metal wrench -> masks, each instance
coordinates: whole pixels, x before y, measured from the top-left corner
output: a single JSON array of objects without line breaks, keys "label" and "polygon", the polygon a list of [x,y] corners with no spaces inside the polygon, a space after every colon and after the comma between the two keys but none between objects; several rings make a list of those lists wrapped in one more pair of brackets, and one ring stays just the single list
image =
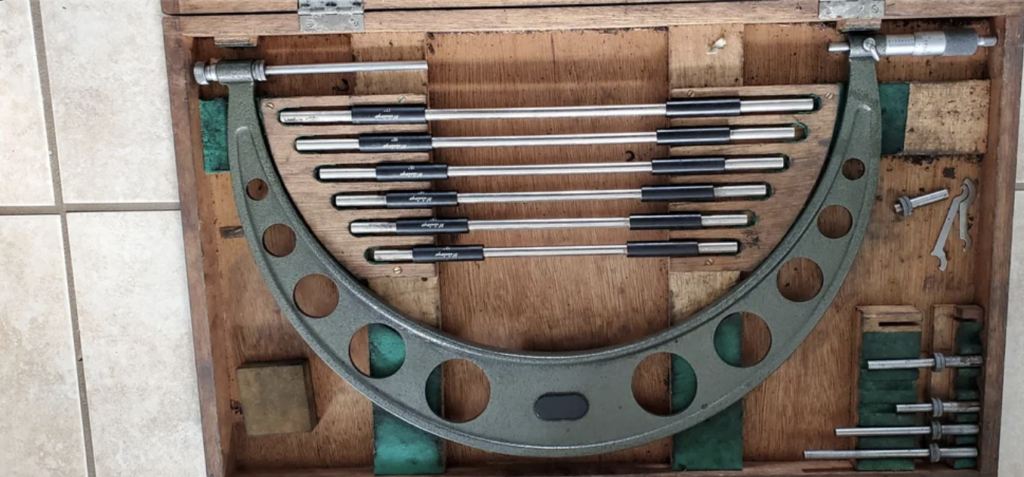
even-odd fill
[{"label": "metal wrench", "polygon": [[971,245],[971,239],[968,232],[968,210],[975,201],[977,193],[975,184],[969,179],[964,179],[964,187],[967,193],[967,197],[959,203],[959,229],[960,239],[964,242],[963,249],[965,252]]},{"label": "metal wrench", "polygon": [[[939,259],[940,263],[938,268],[943,272],[946,268],[948,263],[944,247],[946,242],[954,220],[959,212],[960,205],[969,195],[969,187],[973,186],[969,179],[965,179],[963,190],[961,194],[953,199],[945,219],[937,241],[931,255]],[[971,186],[966,185],[971,183]]]}]

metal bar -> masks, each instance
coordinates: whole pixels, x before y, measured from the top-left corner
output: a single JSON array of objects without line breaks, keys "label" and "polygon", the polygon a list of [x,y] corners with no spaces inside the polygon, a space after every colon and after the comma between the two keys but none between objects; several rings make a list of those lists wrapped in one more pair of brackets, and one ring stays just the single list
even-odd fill
[{"label": "metal bar", "polygon": [[604,200],[641,200],[641,190],[637,189],[628,190],[567,191],[547,192],[518,192],[496,193],[459,193],[458,198],[459,202],[463,204],[486,203],[521,203],[555,201]]},{"label": "metal bar", "polygon": [[[681,256],[735,254],[739,252],[739,244],[735,241],[711,241],[705,242],[683,241],[664,241],[662,242],[630,242],[624,245],[543,246],[515,247],[483,247],[476,245],[443,247],[421,246],[410,249],[378,249],[372,251],[373,260],[379,262],[430,262],[483,260],[489,258],[536,257],[623,255],[633,257],[650,257]],[[644,247],[663,247],[657,251]],[[634,254],[633,247],[639,247]]]},{"label": "metal bar", "polygon": [[[875,449],[873,450],[808,450],[804,452],[804,458],[808,460],[844,460],[855,459],[859,460],[866,459],[909,458],[932,458],[932,451],[928,449]],[[937,448],[934,462],[946,458],[970,458],[977,457],[978,453],[976,448],[958,447],[954,448]]]},{"label": "metal bar", "polygon": [[[537,119],[564,118],[613,117],[667,116],[667,104],[639,104],[633,105],[547,107],[469,109],[427,109],[422,113],[425,121],[478,120]],[[739,114],[776,114],[810,112],[816,107],[814,98],[766,98],[764,99],[739,99]],[[283,111],[278,118],[284,124],[314,124],[347,123],[353,121],[352,110],[308,111]],[[714,111],[707,114],[692,114],[687,117],[712,117],[718,115]],[[268,74],[272,74],[269,69],[278,67],[268,67]]]},{"label": "metal bar", "polygon": [[638,162],[634,163],[600,163],[566,164],[522,165],[514,166],[453,166],[448,168],[448,177],[512,176],[549,175],[621,173],[634,173],[651,172],[652,166],[650,162]]},{"label": "metal bar", "polygon": [[931,413],[939,415],[947,413],[977,413],[981,411],[981,407],[980,402],[946,402],[939,400],[938,403],[926,403],[896,404],[896,413]]},{"label": "metal bar", "polygon": [[[672,146],[712,145],[735,142],[768,141],[786,141],[799,139],[798,129],[791,126],[769,127],[723,127],[673,128],[650,132],[550,135],[457,137],[433,137],[426,135],[370,135],[357,138],[329,139],[312,137],[300,138],[295,141],[295,149],[299,152],[328,152],[351,151],[374,152],[424,152],[439,148],[515,147],[593,145],[655,143]],[[718,134],[728,134],[723,142]]]},{"label": "metal bar", "polygon": [[571,256],[616,255],[625,255],[627,248],[625,245],[599,245],[595,246],[523,247],[484,248],[484,258],[532,257]]},{"label": "metal bar", "polygon": [[657,132],[640,132],[635,133],[576,134],[564,135],[505,136],[433,138],[432,143],[433,148],[454,148],[552,146],[589,145],[640,143],[657,143]]},{"label": "metal bar", "polygon": [[944,435],[976,435],[979,431],[979,426],[968,424],[945,425],[936,423],[934,426],[906,426],[884,427],[870,427],[836,428],[835,435],[841,437],[862,437],[928,435],[938,438]]},{"label": "metal bar", "polygon": [[947,368],[962,368],[979,367],[983,365],[983,356],[945,356],[940,353],[935,353],[932,358],[912,359],[880,360],[868,360],[868,370],[904,369],[931,368],[936,371],[941,371]]},{"label": "metal bar", "polygon": [[293,65],[265,65],[265,72],[266,76],[277,75],[320,74],[334,74],[364,72],[424,71],[428,70],[427,61],[396,61],[394,62],[360,62]]},{"label": "metal bar", "polygon": [[[672,219],[679,220],[671,214],[636,216],[621,218],[565,218],[543,219],[487,220],[449,219],[460,223],[443,224],[435,219],[425,218],[421,222],[412,224],[421,228],[415,233],[425,235],[447,233],[464,233],[472,231],[529,230],[591,228],[633,228],[632,220],[637,219],[651,221],[664,220],[662,227],[642,227],[648,229],[667,230],[679,227]],[[699,215],[699,228],[733,227],[750,225],[752,219],[746,214],[714,214],[712,215]],[[382,222],[356,221],[349,224],[349,231],[355,235],[386,235],[399,233],[399,222]],[[464,220],[465,229],[460,228]]]}]

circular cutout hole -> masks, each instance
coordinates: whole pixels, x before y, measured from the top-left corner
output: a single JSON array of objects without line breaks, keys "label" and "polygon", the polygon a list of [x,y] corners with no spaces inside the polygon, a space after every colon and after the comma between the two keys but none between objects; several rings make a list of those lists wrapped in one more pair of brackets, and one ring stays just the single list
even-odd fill
[{"label": "circular cutout hole", "polygon": [[[429,376],[425,384],[425,397],[430,407],[436,415],[450,422],[461,423],[471,421],[483,413],[487,406],[490,398],[490,383],[487,376],[480,367],[470,361],[459,359],[445,361],[437,366]],[[448,397],[444,401],[443,412],[440,405],[442,395]],[[442,394],[441,390],[442,385],[445,390]],[[458,395],[458,399],[451,398]]]},{"label": "circular cutout hole", "polygon": [[720,322],[715,331],[714,338],[714,346],[717,354],[725,363],[735,367],[749,367],[760,363],[769,353],[771,346],[771,332],[766,322],[758,315],[747,312],[731,314]]},{"label": "circular cutout hole", "polygon": [[262,200],[267,197],[269,190],[267,183],[261,179],[256,178],[249,181],[246,187],[247,195],[252,199],[258,201]]},{"label": "circular cutout hole", "polygon": [[272,255],[278,257],[284,257],[290,254],[294,251],[296,244],[296,237],[292,229],[286,225],[280,224],[274,224],[265,230],[263,237],[263,245],[266,251]]},{"label": "circular cutout hole", "polygon": [[838,239],[848,234],[852,227],[852,216],[848,209],[842,206],[836,205],[832,205],[823,209],[819,215],[817,222],[818,230],[826,237],[832,239]]},{"label": "circular cutout hole", "polygon": [[[652,414],[663,416],[673,415],[687,409],[693,402],[696,396],[697,388],[697,378],[692,366],[683,358],[675,354],[662,352],[653,354],[648,356],[638,364],[633,373],[631,386],[634,399],[643,409]],[[665,380],[666,375],[671,377],[670,383]],[[671,390],[671,396],[668,390],[669,386]]]},{"label": "circular cutout hole", "polygon": [[365,376],[373,378],[386,378],[396,373],[403,366],[406,356],[406,349],[403,337],[391,327],[381,324],[369,324],[361,328],[351,337],[349,345],[349,358],[354,367]]},{"label": "circular cutout hole", "polygon": [[779,271],[777,277],[777,284],[779,292],[787,299],[794,302],[805,302],[812,299],[821,291],[823,280],[823,275],[819,266],[814,262],[805,258],[794,258],[785,263]]},{"label": "circular cutout hole", "polygon": [[864,175],[866,169],[864,163],[858,159],[854,158],[852,159],[848,159],[842,166],[842,173],[848,180],[856,180],[860,178]]},{"label": "circular cutout hole", "polygon": [[325,276],[317,274],[310,274],[299,280],[294,289],[293,296],[296,305],[302,313],[311,318],[322,318],[332,313],[338,304],[339,296],[337,287],[334,282]]}]

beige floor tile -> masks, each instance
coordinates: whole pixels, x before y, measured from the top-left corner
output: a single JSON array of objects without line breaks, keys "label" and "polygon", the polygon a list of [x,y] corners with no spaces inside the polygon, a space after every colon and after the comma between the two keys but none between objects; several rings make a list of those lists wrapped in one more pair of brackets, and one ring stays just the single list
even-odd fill
[{"label": "beige floor tile", "polygon": [[64,200],[69,203],[96,202],[176,202],[178,198],[174,164],[159,0],[62,0],[40,2],[45,41]]},{"label": "beige floor tile", "polygon": [[1007,330],[1007,347],[1005,360],[1002,422],[1001,426],[1000,471],[999,475],[1014,476],[1024,476],[1024,455],[1021,451],[1024,447],[1024,402],[1020,401],[1024,393],[1024,191],[1017,191],[1015,199],[1015,208],[1013,228],[1013,244]]},{"label": "beige floor tile", "polygon": [[90,419],[97,476],[166,477],[199,477],[205,475],[205,469],[187,291],[180,212],[93,213],[68,214],[68,222],[85,376],[88,392]]},{"label": "beige floor tile", "polygon": [[59,216],[0,217],[0,309],[0,441],[0,474],[13,477],[77,477],[86,475],[85,453],[78,382],[64,260],[64,251]]},{"label": "beige floor tile", "polygon": [[6,111],[17,111],[17,114],[0,114],[0,205],[52,205],[54,201],[42,100],[29,0],[7,0],[0,3],[0,58],[4,58],[0,67],[0,102]]}]

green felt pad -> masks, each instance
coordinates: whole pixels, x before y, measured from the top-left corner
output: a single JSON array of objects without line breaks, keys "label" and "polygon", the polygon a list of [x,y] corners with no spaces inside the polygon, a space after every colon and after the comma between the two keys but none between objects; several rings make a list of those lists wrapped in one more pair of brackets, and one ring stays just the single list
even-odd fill
[{"label": "green felt pad", "polygon": [[[374,405],[373,412],[374,454],[374,474],[379,475],[406,475],[443,473],[445,469],[442,450],[444,445],[442,439],[412,426],[384,410]],[[380,377],[394,375],[404,362],[406,355],[405,345],[400,336],[393,329],[380,325],[370,325],[368,334],[370,363],[370,375]],[[441,413],[441,373],[438,367],[427,379],[425,393],[429,407],[436,413]]]},{"label": "green felt pad", "polygon": [[[954,354],[959,355],[978,355],[983,353],[983,345],[981,340],[982,324],[976,321],[959,321],[954,342]],[[977,401],[981,399],[978,380],[981,375],[981,368],[959,368],[946,371],[956,373],[953,381],[954,399],[961,401]],[[951,459],[948,464],[955,469],[972,469],[977,468],[977,459],[970,458],[968,459]],[[952,440],[956,446],[977,446],[978,442],[977,436],[957,436]],[[976,413],[956,414],[953,420],[959,423],[979,423],[980,415]]]},{"label": "green felt pad", "polygon": [[893,155],[902,152],[904,148],[907,119],[908,115],[909,87],[908,83],[879,84],[879,91],[881,107],[882,129],[882,155]]},{"label": "green felt pad", "polygon": [[[674,470],[743,470],[743,404],[741,400],[705,421],[673,436],[672,466]],[[723,321],[714,334],[714,346],[720,358],[731,365],[738,366],[742,363],[742,345],[743,319],[741,314],[734,314]],[[692,368],[685,360],[672,355],[671,394],[673,410],[683,410],[691,404],[696,394],[696,376]]]},{"label": "green felt pad", "polygon": [[[868,332],[862,334],[859,381],[858,426],[867,427],[919,425],[918,416],[911,414],[895,414],[895,404],[917,402],[917,380],[920,374],[918,370],[867,370],[867,361],[877,359],[902,359],[919,357],[921,350],[921,332]],[[865,437],[857,439],[857,449],[891,449],[919,447],[918,438],[913,436]],[[857,460],[856,467],[857,471],[914,471],[914,461],[910,459]],[[902,134],[900,138],[902,150]]]},{"label": "green felt pad", "polygon": [[204,100],[200,101],[200,113],[205,173],[229,172],[227,137],[227,116],[228,112],[227,99]]}]

